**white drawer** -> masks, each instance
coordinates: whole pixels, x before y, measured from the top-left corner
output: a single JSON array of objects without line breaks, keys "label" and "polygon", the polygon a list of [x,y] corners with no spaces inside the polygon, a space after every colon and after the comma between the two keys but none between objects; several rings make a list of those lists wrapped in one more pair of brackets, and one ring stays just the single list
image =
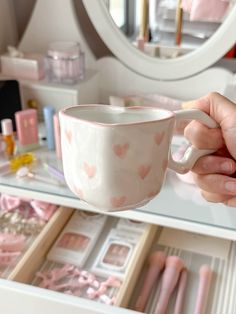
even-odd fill
[{"label": "white drawer", "polygon": [[[188,283],[189,287],[185,304],[185,308],[183,314],[192,314],[195,305],[196,293],[198,282],[198,274],[197,269],[200,264],[207,263],[212,267],[214,274],[211,285],[211,289],[208,306],[206,314],[235,314],[235,305],[234,298],[236,286],[236,243],[233,241],[225,240],[189,233],[192,238],[194,246],[191,247],[191,243],[187,242],[181,244],[181,241],[176,241],[177,237],[184,236],[180,232],[175,229],[164,228],[166,234],[171,234],[174,243],[171,246],[160,237],[161,228],[159,228],[152,245],[152,250],[164,250],[169,255],[178,255],[185,261],[189,271],[191,282]],[[43,314],[55,313],[59,314],[72,313],[94,314],[111,313],[118,314],[139,313],[123,307],[112,306],[81,298],[67,295],[57,292],[47,290],[26,284],[0,279],[0,286],[1,312],[5,314],[32,314]],[[17,279],[21,281],[27,280],[27,267],[29,270],[29,277],[31,277],[30,270],[32,267],[33,260],[23,269],[23,276],[19,275]],[[139,278],[134,288],[139,289],[144,271],[139,274],[133,274]],[[142,254],[147,257],[150,251],[144,249]],[[39,251],[38,255],[40,259],[42,254]],[[152,308],[148,313],[154,313]],[[136,299],[135,292],[132,298]],[[35,260],[37,265],[39,260]],[[135,262],[132,267],[136,267]],[[151,296],[154,300],[156,296]],[[130,305],[134,302],[131,300]],[[212,248],[215,244],[216,248]],[[208,252],[207,246],[210,248]]]}]

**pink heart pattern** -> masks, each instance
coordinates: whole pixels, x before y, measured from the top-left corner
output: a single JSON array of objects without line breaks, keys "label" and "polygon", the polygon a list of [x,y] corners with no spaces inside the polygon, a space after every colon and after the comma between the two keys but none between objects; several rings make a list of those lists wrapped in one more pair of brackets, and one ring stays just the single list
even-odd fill
[{"label": "pink heart pattern", "polygon": [[83,199],[83,191],[79,188],[75,186],[74,189],[76,193],[79,197],[81,199]]},{"label": "pink heart pattern", "polygon": [[129,143],[125,143],[123,144],[114,144],[113,146],[113,150],[116,156],[120,158],[124,158],[125,157],[127,152],[129,148]]},{"label": "pink heart pattern", "polygon": [[139,165],[138,172],[139,176],[141,179],[145,179],[145,178],[148,174],[150,172],[151,168],[150,166],[141,165],[140,167]]},{"label": "pink heart pattern", "polygon": [[165,134],[164,130],[163,132],[159,133],[161,132],[157,132],[154,136],[155,143],[158,145],[160,145],[164,137]]},{"label": "pink heart pattern", "polygon": [[114,197],[116,196],[110,198],[110,202],[112,206],[112,207],[117,208],[122,207],[124,204],[126,200],[126,196]]},{"label": "pink heart pattern", "polygon": [[83,167],[83,169],[87,175],[90,179],[94,177],[96,173],[96,166],[92,165],[87,164],[89,163],[84,162]]},{"label": "pink heart pattern", "polygon": [[72,138],[72,132],[71,131],[66,129],[65,132],[65,136],[68,142],[71,144]]}]

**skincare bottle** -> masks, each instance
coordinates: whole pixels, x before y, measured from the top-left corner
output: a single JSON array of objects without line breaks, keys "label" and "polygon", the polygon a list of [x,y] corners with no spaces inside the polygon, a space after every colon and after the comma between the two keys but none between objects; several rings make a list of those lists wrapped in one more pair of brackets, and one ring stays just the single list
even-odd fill
[{"label": "skincare bottle", "polygon": [[38,148],[38,127],[37,110],[35,109],[27,109],[25,110],[19,111],[15,113],[15,119],[16,123],[17,135],[19,143],[19,151],[21,152],[25,152]]},{"label": "skincare bottle", "polygon": [[15,143],[14,141],[13,128],[12,120],[10,119],[4,119],[2,120],[1,121],[1,126],[2,130],[3,140],[5,143],[5,153],[7,157],[12,157],[14,153]]},{"label": "skincare bottle", "polygon": [[55,112],[54,108],[51,106],[47,106],[43,108],[44,119],[46,130],[46,137],[47,145],[49,150],[55,150],[55,146],[54,129],[53,117],[55,113]]}]

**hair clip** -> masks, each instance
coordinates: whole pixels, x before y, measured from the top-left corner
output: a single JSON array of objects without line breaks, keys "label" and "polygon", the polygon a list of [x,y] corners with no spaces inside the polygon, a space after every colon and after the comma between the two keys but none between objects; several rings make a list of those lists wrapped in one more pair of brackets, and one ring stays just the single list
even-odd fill
[{"label": "hair clip", "polygon": [[58,207],[57,205],[48,203],[46,202],[34,200],[33,200],[29,202],[38,217],[46,221],[48,221],[54,213]]},{"label": "hair clip", "polygon": [[115,299],[113,296],[112,298],[105,294],[102,295],[98,298],[104,303],[108,305],[114,305],[115,303]]},{"label": "hair clip", "polygon": [[16,259],[21,253],[22,252],[4,252],[0,251],[0,266],[9,266],[14,264]]},{"label": "hair clip", "polygon": [[[69,275],[73,275],[74,266],[67,264],[60,268],[55,268],[49,271],[45,272],[37,272],[35,276],[43,280],[39,283],[39,286],[43,288],[47,288],[52,290],[61,289],[62,288],[55,284],[58,281]],[[67,288],[69,284],[65,284],[63,288]]]},{"label": "hair clip", "polygon": [[109,287],[114,287],[119,288],[121,285],[121,281],[115,277],[113,276],[109,276],[106,281],[102,282],[101,281],[101,285],[103,285]]},{"label": "hair clip", "polygon": [[0,250],[5,251],[12,252],[21,251],[24,249],[25,243],[25,236],[23,235],[18,235],[7,233],[0,233]]}]

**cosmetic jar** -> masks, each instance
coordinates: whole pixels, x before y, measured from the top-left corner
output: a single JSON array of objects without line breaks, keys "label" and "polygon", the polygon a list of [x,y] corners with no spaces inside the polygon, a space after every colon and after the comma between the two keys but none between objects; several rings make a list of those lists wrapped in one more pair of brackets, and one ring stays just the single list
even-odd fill
[{"label": "cosmetic jar", "polygon": [[47,74],[49,81],[56,83],[69,84],[73,84],[77,83],[84,78],[84,73],[85,69],[84,64],[84,54],[81,50],[79,43],[70,41],[59,41],[50,43],[48,49],[46,57],[47,63]]}]

